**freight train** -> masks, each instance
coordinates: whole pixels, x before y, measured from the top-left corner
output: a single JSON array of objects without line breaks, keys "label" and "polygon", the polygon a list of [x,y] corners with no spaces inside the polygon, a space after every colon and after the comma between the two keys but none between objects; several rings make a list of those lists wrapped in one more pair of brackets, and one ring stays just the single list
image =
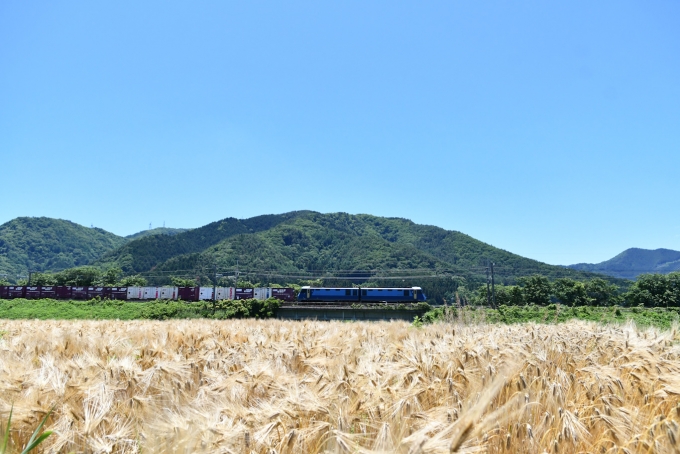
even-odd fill
[{"label": "freight train", "polygon": [[116,300],[181,300],[185,301],[263,299],[273,298],[286,302],[326,302],[349,303],[413,303],[424,302],[428,299],[420,287],[400,288],[324,288],[302,287],[297,297],[294,288],[275,288],[271,287],[257,288],[211,287],[113,287],[91,286],[0,286],[0,299],[12,299],[16,298],[37,299],[43,298],[85,300],[96,298]]},{"label": "freight train", "polygon": [[257,288],[209,287],[113,287],[91,286],[0,286],[0,299],[10,299],[17,298],[36,299],[43,298],[84,300],[96,298],[119,300],[156,300],[154,299],[193,301],[210,300],[231,300],[252,299],[265,300],[269,298],[274,298],[284,301],[295,301],[295,290],[291,288]]}]

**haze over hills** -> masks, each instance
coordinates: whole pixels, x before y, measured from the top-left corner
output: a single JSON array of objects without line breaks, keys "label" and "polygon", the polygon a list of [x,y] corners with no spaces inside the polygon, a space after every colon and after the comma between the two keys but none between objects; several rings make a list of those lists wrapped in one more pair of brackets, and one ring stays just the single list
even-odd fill
[{"label": "haze over hills", "polygon": [[619,278],[630,279],[634,279],[641,274],[652,273],[656,273],[665,274],[676,271],[680,271],[680,251],[665,249],[650,250],[637,248],[630,248],[621,253],[609,260],[596,264],[579,263],[579,264],[570,265],[569,268],[583,271],[600,273]]}]

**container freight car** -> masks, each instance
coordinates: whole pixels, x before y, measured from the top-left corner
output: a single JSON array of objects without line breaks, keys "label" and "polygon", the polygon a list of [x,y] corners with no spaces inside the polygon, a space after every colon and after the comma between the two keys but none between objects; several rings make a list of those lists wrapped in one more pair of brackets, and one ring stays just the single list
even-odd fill
[{"label": "container freight car", "polygon": [[235,295],[234,299],[236,300],[249,299],[253,299],[254,297],[254,288],[236,288],[235,291]]},{"label": "container freight car", "polygon": [[59,286],[55,287],[56,298],[59,299],[71,299],[72,295],[72,291],[70,286]]},{"label": "container freight car", "polygon": [[71,298],[73,299],[80,300],[84,300],[88,299],[88,296],[87,287],[71,287]]},{"label": "container freight car", "polygon": [[128,288],[126,287],[105,287],[106,292],[105,293],[105,297],[112,300],[127,300]]},{"label": "container freight car", "polygon": [[48,298],[53,299],[57,298],[57,287],[53,286],[41,286],[40,289],[40,297],[43,298]]},{"label": "container freight car", "polygon": [[254,298],[258,300],[265,300],[271,297],[271,288],[255,288],[254,291]]},{"label": "container freight car", "polygon": [[28,299],[39,299],[40,297],[40,288],[36,286],[28,286],[26,287],[25,288],[25,295],[24,297]]},{"label": "container freight car", "polygon": [[156,287],[143,287],[143,294],[142,299],[158,299],[159,295],[158,288]]},{"label": "container freight car", "polygon": [[235,289],[232,287],[217,287],[216,290],[216,299],[219,300],[233,300],[235,295]]},{"label": "container freight car", "polygon": [[143,287],[128,287],[127,290],[127,300],[139,300],[143,299]]},{"label": "container freight car", "polygon": [[271,297],[283,301],[290,302],[295,301],[295,290],[292,288],[271,288]]},{"label": "container freight car", "polygon": [[199,301],[199,295],[200,291],[199,287],[178,287],[178,298],[184,301]]},{"label": "container freight car", "polygon": [[24,286],[11,286],[7,287],[8,298],[23,298],[25,297],[25,293],[26,287]]},{"label": "container freight car", "polygon": [[60,286],[0,286],[0,299],[29,298],[33,299],[44,298],[84,300],[95,298],[133,301],[157,299],[191,301],[211,300],[215,298],[219,300],[238,300],[255,298],[262,300],[273,298],[288,302],[295,301],[295,290],[291,288],[248,288],[216,287],[213,293],[213,287],[134,287]]},{"label": "container freight car", "polygon": [[95,297],[104,298],[105,294],[105,288],[103,287],[88,287],[87,292],[88,290],[88,299],[97,298]]},{"label": "container freight car", "polygon": [[211,287],[200,287],[199,294],[199,300],[212,300],[213,298],[213,288]]},{"label": "container freight car", "polygon": [[159,288],[158,297],[159,299],[176,300],[178,296],[178,294],[177,287],[161,287]]}]

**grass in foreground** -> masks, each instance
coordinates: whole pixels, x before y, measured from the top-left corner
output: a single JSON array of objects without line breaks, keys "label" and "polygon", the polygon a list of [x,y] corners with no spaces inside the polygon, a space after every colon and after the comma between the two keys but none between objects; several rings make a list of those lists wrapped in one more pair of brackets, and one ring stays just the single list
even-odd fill
[{"label": "grass in foreground", "polygon": [[680,321],[680,308],[650,308],[638,307],[626,308],[617,306],[607,307],[587,306],[569,307],[561,305],[552,304],[547,306],[502,306],[498,309],[491,309],[467,307],[463,309],[457,309],[451,306],[437,308],[425,314],[421,320],[425,323],[440,321],[463,323],[503,323],[508,324],[532,322],[537,323],[562,323],[572,320],[581,320],[607,324],[622,325],[631,321],[640,327],[655,327],[667,330]]},{"label": "grass in foreground", "polygon": [[680,365],[677,333],[579,322],[545,325],[436,324],[415,328],[405,323],[345,323],[238,320],[230,321],[184,320],[176,321],[0,321],[0,330],[5,332],[0,342],[0,417],[5,421],[14,402],[12,443],[22,447],[39,420],[55,405],[45,429],[55,431],[44,443],[50,452],[251,452],[259,453],[380,452],[416,453],[453,452],[675,452],[680,434]]}]

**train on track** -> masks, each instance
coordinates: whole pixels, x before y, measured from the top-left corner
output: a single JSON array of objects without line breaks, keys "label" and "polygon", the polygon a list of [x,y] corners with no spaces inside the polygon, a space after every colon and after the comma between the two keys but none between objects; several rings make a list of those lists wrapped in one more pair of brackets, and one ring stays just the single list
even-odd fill
[{"label": "train on track", "polygon": [[257,288],[209,287],[114,287],[92,286],[0,286],[0,299],[14,299],[18,298],[35,299],[49,298],[54,299],[85,300],[96,298],[116,300],[128,300],[135,301],[160,299],[165,300],[199,301],[208,300],[232,300],[253,299],[264,300],[272,298],[291,303],[296,301],[300,303],[322,302],[329,303],[413,303],[424,302],[428,299],[420,287],[400,288],[322,288],[305,286],[296,294],[295,289],[269,287]]}]

